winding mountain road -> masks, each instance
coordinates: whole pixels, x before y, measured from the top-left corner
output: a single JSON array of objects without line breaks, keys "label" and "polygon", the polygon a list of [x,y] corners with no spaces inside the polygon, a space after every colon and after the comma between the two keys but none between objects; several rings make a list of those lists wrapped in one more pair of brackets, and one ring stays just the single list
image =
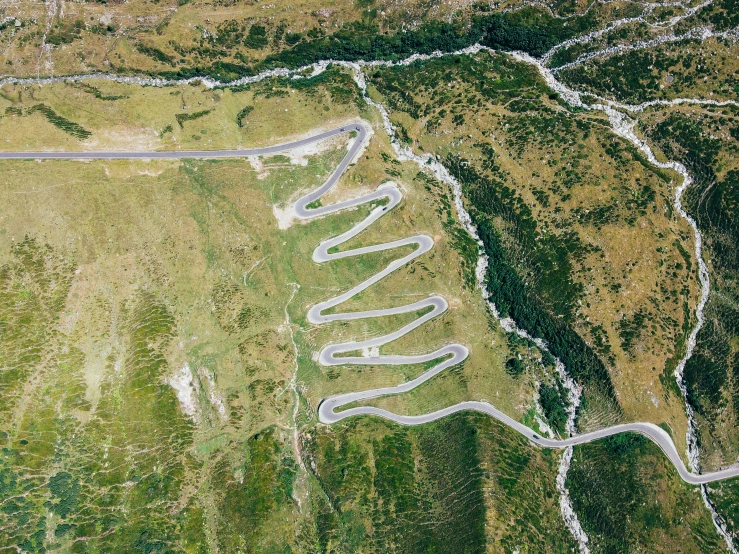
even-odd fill
[{"label": "winding mountain road", "polygon": [[321,365],[394,365],[417,364],[439,359],[439,363],[415,379],[397,386],[331,396],[321,401],[317,410],[320,421],[328,424],[359,415],[376,415],[404,425],[417,425],[437,420],[457,412],[471,410],[487,414],[523,435],[532,442],[544,447],[563,448],[586,443],[624,432],[634,432],[645,436],[658,445],[676,468],[682,479],[691,484],[702,484],[739,476],[739,466],[704,474],[691,473],[685,466],[669,434],[657,425],[637,422],[618,425],[561,440],[544,438],[488,403],[475,401],[463,402],[428,414],[417,416],[399,415],[373,406],[359,406],[336,412],[339,408],[355,402],[407,392],[429,380],[442,371],[463,361],[468,355],[468,349],[460,344],[451,344],[424,355],[390,355],[340,356],[344,354],[382,346],[396,340],[444,312],[448,306],[446,300],[440,296],[433,296],[401,307],[324,315],[325,311],[348,300],[432,248],[434,240],[425,235],[417,235],[394,241],[341,252],[330,251],[356,236],[398,204],[403,196],[393,183],[386,183],[367,195],[326,206],[309,208],[336,184],[367,140],[368,130],[362,123],[352,123],[304,139],[260,148],[234,150],[51,152],[0,152],[0,159],[42,159],[65,160],[90,159],[154,159],[225,158],[268,155],[312,144],[338,135],[356,132],[357,136],[343,159],[322,186],[299,199],[294,208],[297,218],[310,219],[372,202],[378,203],[365,219],[344,233],[321,243],[313,252],[313,260],[319,263],[407,246],[416,246],[412,252],[388,264],[386,268],[342,294],[313,306],[308,313],[308,321],[314,324],[388,316],[427,310],[414,321],[389,334],[364,341],[353,341],[325,346],[318,356]]}]

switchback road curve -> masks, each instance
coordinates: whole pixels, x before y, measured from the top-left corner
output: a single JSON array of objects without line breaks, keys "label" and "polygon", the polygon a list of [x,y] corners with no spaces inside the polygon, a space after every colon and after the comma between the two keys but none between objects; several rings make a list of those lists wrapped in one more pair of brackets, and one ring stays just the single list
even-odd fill
[{"label": "switchback road curve", "polygon": [[376,415],[404,425],[418,425],[434,421],[455,413],[469,410],[485,413],[518,432],[534,443],[547,448],[563,448],[586,443],[624,432],[635,432],[647,437],[659,446],[676,468],[682,479],[691,484],[702,484],[739,476],[739,467],[732,467],[715,472],[700,474],[691,473],[685,466],[669,434],[657,425],[639,422],[618,425],[560,440],[541,437],[531,429],[486,402],[467,401],[424,415],[415,416],[399,415],[373,406],[362,406],[336,411],[346,405],[356,402],[410,391],[444,370],[461,362],[468,356],[468,349],[460,344],[447,345],[429,354],[408,356],[396,355],[340,356],[345,353],[382,346],[396,340],[447,310],[447,301],[440,296],[433,296],[401,307],[357,312],[324,314],[323,312],[348,300],[432,248],[433,240],[425,235],[417,235],[394,241],[346,251],[330,252],[336,247],[356,236],[398,204],[403,196],[393,183],[386,183],[367,195],[326,206],[308,207],[333,188],[367,140],[368,130],[363,123],[352,123],[299,140],[260,148],[229,150],[153,151],[43,152],[0,152],[0,159],[32,159],[79,160],[225,158],[267,155],[286,151],[318,142],[341,134],[358,133],[347,153],[323,185],[299,199],[294,208],[297,218],[308,219],[323,216],[371,202],[387,201],[375,207],[365,219],[344,233],[321,243],[313,252],[313,260],[318,263],[393,249],[410,245],[416,247],[411,253],[388,264],[386,268],[340,295],[315,305],[308,311],[308,321],[314,324],[389,316],[431,309],[414,321],[389,334],[364,341],[353,341],[325,346],[319,354],[319,361],[323,366],[342,365],[394,365],[417,364],[439,359],[439,363],[415,379],[397,386],[331,396],[322,400],[318,408],[319,421],[329,424],[358,415]]}]

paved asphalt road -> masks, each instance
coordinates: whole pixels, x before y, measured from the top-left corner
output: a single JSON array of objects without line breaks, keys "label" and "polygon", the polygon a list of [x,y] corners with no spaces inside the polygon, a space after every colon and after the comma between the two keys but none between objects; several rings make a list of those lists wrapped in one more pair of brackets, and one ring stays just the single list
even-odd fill
[{"label": "paved asphalt road", "polygon": [[[346,321],[402,314],[430,308],[424,315],[394,332],[364,341],[353,341],[326,346],[318,355],[321,365],[388,365],[417,364],[439,359],[440,363],[413,380],[397,386],[331,396],[321,401],[318,411],[320,421],[330,424],[346,418],[362,415],[376,415],[404,425],[417,425],[433,421],[457,412],[471,410],[488,414],[523,435],[531,441],[544,447],[561,448],[586,443],[624,432],[635,432],[646,436],[659,446],[687,483],[698,484],[739,476],[739,466],[697,476],[687,470],[669,434],[655,424],[638,422],[618,425],[561,440],[545,438],[486,402],[467,401],[421,416],[404,416],[371,406],[360,406],[336,412],[339,408],[358,401],[407,392],[427,381],[442,371],[463,361],[468,355],[468,349],[460,344],[451,344],[425,355],[382,355],[372,350],[398,339],[447,310],[447,301],[439,296],[433,296],[401,307],[324,315],[323,312],[344,302],[429,250],[433,247],[433,240],[425,234],[353,250],[330,253],[331,249],[353,238],[397,205],[403,199],[400,191],[393,183],[386,183],[370,194],[331,205],[307,208],[334,186],[362,147],[367,137],[367,127],[358,123],[353,123],[308,138],[267,147],[241,150],[62,152],[0,152],[0,159],[154,159],[223,158],[268,155],[307,145],[345,133],[356,132],[357,136],[346,155],[324,184],[297,201],[294,208],[296,217],[306,219],[326,215],[374,201],[386,199],[386,204],[375,207],[367,218],[344,233],[321,243],[314,251],[313,260],[318,263],[406,246],[415,246],[413,252],[390,263],[385,269],[342,294],[313,306],[308,313],[308,320],[315,324],[337,321]],[[363,356],[340,356],[353,351],[364,351]]]}]

